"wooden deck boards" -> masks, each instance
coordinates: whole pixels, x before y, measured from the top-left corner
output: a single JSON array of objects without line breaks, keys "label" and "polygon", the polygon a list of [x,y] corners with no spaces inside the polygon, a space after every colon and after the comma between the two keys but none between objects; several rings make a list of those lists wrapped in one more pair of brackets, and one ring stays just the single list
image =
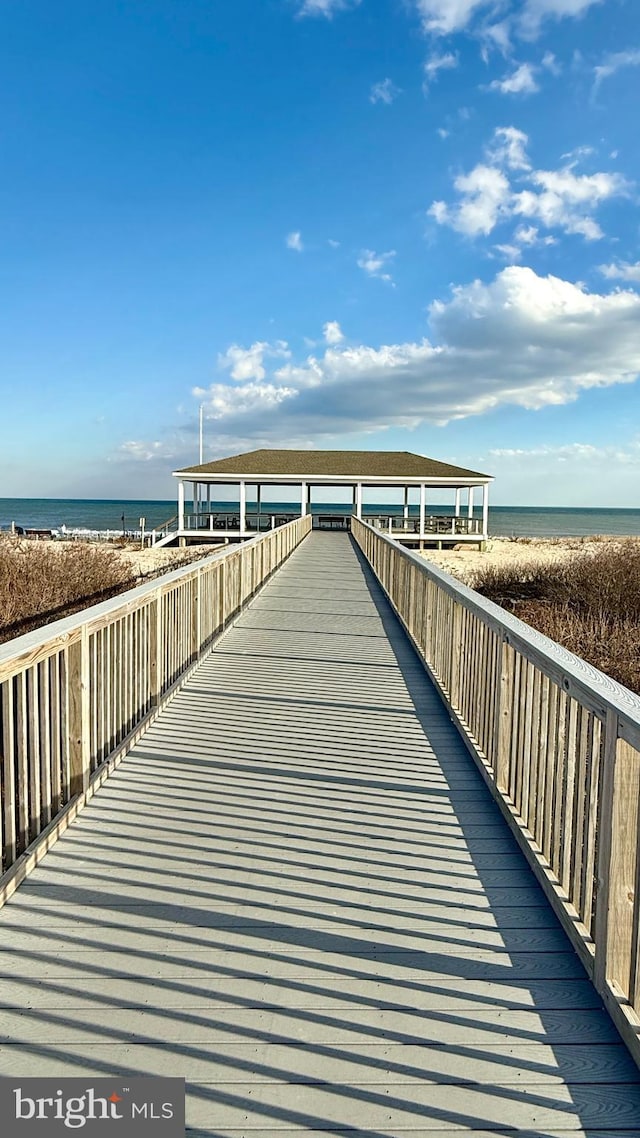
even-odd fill
[{"label": "wooden deck boards", "polygon": [[302,1138],[354,1133],[374,1138],[484,1136],[511,1129],[522,1137],[640,1138],[640,1074],[625,1050],[386,602],[346,535],[313,533],[268,585],[0,914],[0,1074],[169,1074],[187,1077],[189,1138]]}]

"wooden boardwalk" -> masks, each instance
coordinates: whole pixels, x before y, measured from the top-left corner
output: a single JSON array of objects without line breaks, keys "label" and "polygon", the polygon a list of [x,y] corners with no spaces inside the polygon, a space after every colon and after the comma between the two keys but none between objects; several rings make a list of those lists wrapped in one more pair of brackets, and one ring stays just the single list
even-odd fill
[{"label": "wooden boardwalk", "polygon": [[115,773],[0,913],[0,1075],[183,1074],[188,1082],[187,1133],[212,1138],[358,1134],[384,1138],[511,1132],[548,1138],[569,1132],[599,1138],[640,1138],[640,1078],[374,579],[346,535],[317,533],[308,538],[208,657]]}]

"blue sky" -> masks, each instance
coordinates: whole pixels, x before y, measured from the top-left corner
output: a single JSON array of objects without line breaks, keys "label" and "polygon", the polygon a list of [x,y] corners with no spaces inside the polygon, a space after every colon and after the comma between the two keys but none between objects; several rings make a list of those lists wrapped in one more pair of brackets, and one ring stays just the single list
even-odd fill
[{"label": "blue sky", "polygon": [[493,473],[498,504],[640,505],[640,165],[636,126],[640,91],[640,6],[633,0],[286,0],[151,0],[127,5],[112,0],[4,0],[0,6],[2,176],[0,180],[0,379],[4,422],[0,495],[171,497],[171,469],[197,460],[198,408],[205,404],[206,458],[269,445],[412,450]]}]

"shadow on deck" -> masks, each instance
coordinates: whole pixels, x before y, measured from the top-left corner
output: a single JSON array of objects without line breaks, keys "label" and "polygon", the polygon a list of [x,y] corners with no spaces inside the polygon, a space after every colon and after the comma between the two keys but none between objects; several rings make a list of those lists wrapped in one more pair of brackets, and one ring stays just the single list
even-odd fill
[{"label": "shadow on deck", "polygon": [[312,534],[258,597],[0,914],[0,1075],[183,1074],[188,1082],[187,1133],[200,1136],[366,1134],[372,1138],[514,1131],[522,1135],[640,1136],[640,1077],[375,580],[347,535]]}]

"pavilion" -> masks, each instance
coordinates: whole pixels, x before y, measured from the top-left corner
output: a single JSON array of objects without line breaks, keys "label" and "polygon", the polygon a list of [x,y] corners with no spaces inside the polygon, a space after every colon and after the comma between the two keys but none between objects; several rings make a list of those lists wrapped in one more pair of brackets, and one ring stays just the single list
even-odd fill
[{"label": "pavilion", "polygon": [[[173,472],[178,481],[178,509],[176,517],[155,533],[155,544],[249,539],[259,532],[311,512],[315,528],[348,528],[350,512],[393,535],[396,540],[422,547],[426,544],[484,543],[488,535],[488,491],[492,476],[405,451],[369,451],[261,449],[189,467]],[[397,490],[397,505],[383,507],[364,501],[374,489]],[[428,508],[429,490],[451,491],[451,510]],[[222,506],[216,499],[215,490],[223,486],[237,488],[237,499]],[[263,500],[263,490],[277,488],[283,491],[282,499],[290,505],[277,507]],[[342,498],[346,487],[352,498],[352,508],[328,505],[336,488]],[[480,516],[474,514],[476,488],[481,491]],[[419,501],[411,505],[410,496]]]}]

